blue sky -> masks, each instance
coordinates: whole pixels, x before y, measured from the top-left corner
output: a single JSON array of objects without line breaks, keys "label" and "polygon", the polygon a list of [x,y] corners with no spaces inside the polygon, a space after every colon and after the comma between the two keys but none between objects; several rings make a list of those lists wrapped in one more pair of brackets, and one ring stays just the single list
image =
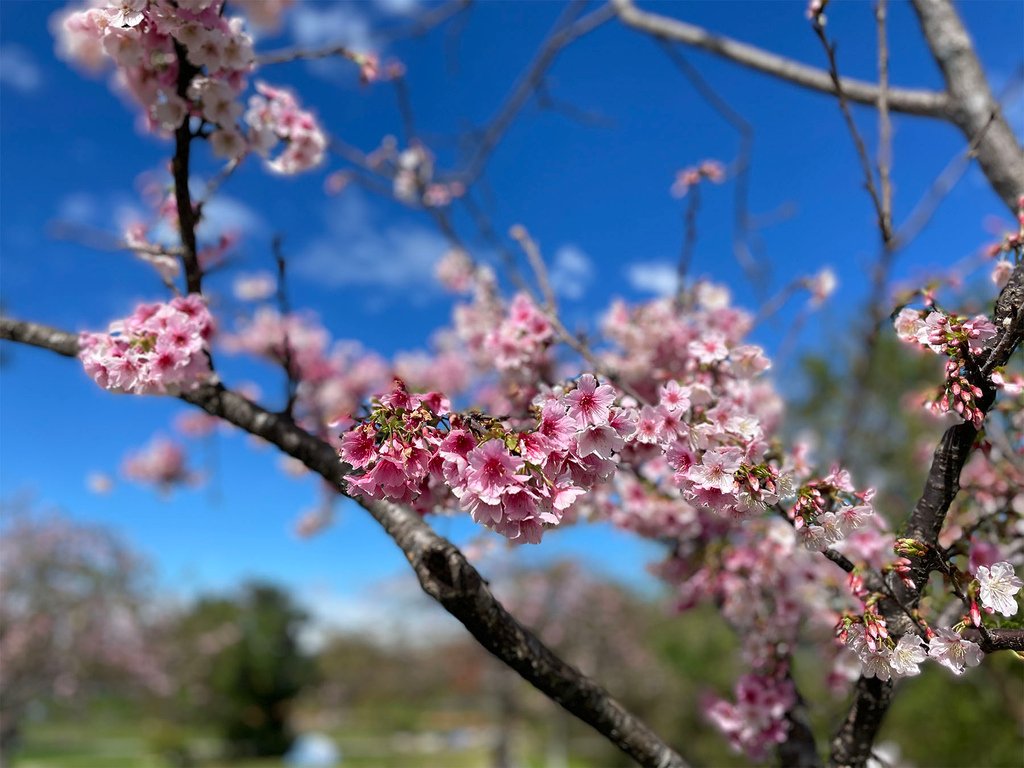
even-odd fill
[{"label": "blue sky", "polygon": [[[195,464],[217,469],[210,485],[161,497],[150,489],[121,483],[106,497],[85,492],[88,472],[115,471],[127,451],[170,429],[181,406],[171,400],[113,396],[96,388],[74,363],[43,352],[7,347],[0,400],[0,481],[4,498],[26,490],[77,517],[113,525],[156,562],[163,583],[182,592],[230,585],[252,574],[281,581],[334,605],[358,605],[373,584],[412,576],[399,552],[361,509],[339,504],[338,524],[313,541],[299,541],[289,532],[297,514],[316,500],[316,484],[277,473],[277,455],[233,434],[194,449]],[[562,305],[569,326],[589,326],[614,295],[642,300],[672,272],[682,236],[682,204],[667,193],[677,169],[705,158],[733,159],[738,137],[698,96],[652,41],[612,22],[565,50],[546,80],[552,97],[600,118],[590,125],[529,103],[490,160],[479,195],[499,231],[525,223],[554,267],[574,265]],[[4,311],[71,329],[101,328],[143,299],[161,299],[161,287],[149,268],[128,256],[53,238],[56,221],[113,232],[142,205],[139,175],[159,173],[170,157],[169,143],[137,132],[134,113],[102,78],[87,78],[55,58],[47,21],[60,4],[7,1],[0,6],[0,244]],[[211,227],[242,230],[237,270],[272,269],[270,239],[284,232],[294,305],[313,307],[336,338],[352,338],[386,355],[423,346],[448,317],[452,302],[428,278],[445,243],[426,216],[357,189],[332,198],[323,194],[323,177],[343,164],[333,156],[321,171],[281,180],[250,162],[228,182],[210,213]],[[854,318],[877,243],[873,214],[835,101],[690,51],[686,57],[755,129],[750,212],[775,220],[761,230],[774,288],[828,265],[839,274],[840,292],[799,336],[803,348],[820,348],[840,337]],[[492,117],[562,10],[555,3],[489,2],[475,5],[460,30],[453,24],[382,49],[405,63],[418,131],[446,167],[458,160],[454,138]],[[269,66],[259,78],[294,88],[331,133],[366,151],[403,129],[390,86],[359,87],[347,62],[327,61]],[[909,278],[963,258],[994,238],[985,221],[1010,219],[973,167],[940,207],[933,223],[897,261],[896,278]],[[660,5],[657,10],[819,66],[824,55],[803,17],[803,2],[697,2]],[[259,40],[262,49],[341,42],[360,48],[381,49],[375,29],[401,23],[420,7],[416,0],[306,5],[295,10],[279,35]],[[895,219],[904,217],[965,142],[951,126],[924,119],[895,116]],[[1024,4],[1007,0],[959,5],[997,90],[1017,76],[1006,109],[1017,131],[1024,134],[1020,75]],[[753,307],[757,300],[732,256],[732,183],[704,192],[693,271],[729,285],[738,304]],[[577,554],[621,578],[650,588],[644,569],[652,548],[598,526],[559,533],[522,555],[534,560]],[[838,41],[843,74],[874,78],[874,31],[870,3],[842,2],[830,8],[828,30]],[[892,80],[896,85],[939,88],[942,83],[906,3],[892,4]],[[754,336],[773,351],[805,301],[800,296]],[[227,361],[227,378],[260,375],[270,396],[277,391],[276,371]],[[476,533],[465,520],[436,520],[439,531],[463,542]],[[869,143],[874,144],[874,113],[857,110]],[[203,150],[196,169],[206,179],[217,169]],[[791,389],[792,365],[776,370],[783,390]],[[231,273],[209,283],[226,292]],[[468,220],[460,213],[456,224],[471,234]]]}]

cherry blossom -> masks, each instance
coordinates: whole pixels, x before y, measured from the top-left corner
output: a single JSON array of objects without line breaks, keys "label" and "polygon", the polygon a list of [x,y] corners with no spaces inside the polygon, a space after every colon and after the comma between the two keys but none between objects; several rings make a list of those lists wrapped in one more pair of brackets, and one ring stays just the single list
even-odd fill
[{"label": "cherry blossom", "polygon": [[202,297],[196,293],[183,297],[178,297],[165,304],[141,304],[128,318],[111,324],[109,333],[83,333],[80,337],[80,358],[87,373],[102,387],[114,392],[128,392],[138,394],[164,394],[189,390],[206,382],[210,377],[208,342],[214,331],[213,320]]},{"label": "cherry blossom", "polygon": [[1014,596],[1024,585],[1024,581],[1015,575],[1012,565],[1005,561],[993,563],[991,568],[981,565],[977,567],[975,574],[979,584],[979,592],[982,603],[985,607],[1008,617],[1013,615],[1017,612],[1018,606]]},{"label": "cherry blossom", "polygon": [[932,658],[958,675],[962,674],[967,667],[971,667],[979,665],[984,655],[977,644],[965,639],[957,633],[945,628],[940,628],[935,631],[935,636],[930,639],[928,655]]}]

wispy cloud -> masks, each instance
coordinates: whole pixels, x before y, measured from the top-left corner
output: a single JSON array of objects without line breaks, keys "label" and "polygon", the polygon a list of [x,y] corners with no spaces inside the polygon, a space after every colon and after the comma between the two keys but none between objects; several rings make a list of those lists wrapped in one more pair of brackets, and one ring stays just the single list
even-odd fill
[{"label": "wispy cloud", "polygon": [[[341,45],[360,52],[370,52],[380,54],[385,45],[375,31],[375,22],[382,17],[397,17],[410,16],[422,8],[421,0],[376,0],[372,2],[343,2],[330,5],[305,4],[297,5],[288,16],[290,31],[296,45],[305,48],[318,48],[337,45]],[[329,80],[356,83],[358,72],[350,63],[334,58],[307,61],[307,67],[311,73]]]},{"label": "wispy cloud", "polygon": [[30,52],[24,47],[14,44],[4,44],[0,49],[0,83],[24,94],[32,94],[39,90],[43,81],[41,71]]},{"label": "wispy cloud", "polygon": [[552,288],[556,293],[571,300],[578,300],[582,298],[593,279],[594,273],[593,263],[589,256],[575,245],[564,245],[557,251],[549,272],[549,277]]},{"label": "wispy cloud", "polygon": [[310,242],[295,259],[293,273],[327,287],[338,288],[347,286],[373,288],[407,300],[434,294],[438,290],[433,267],[449,245],[441,235],[423,226],[409,222],[385,222],[358,190],[348,190],[346,194],[332,201],[324,212],[326,233]]},{"label": "wispy cloud", "polygon": [[[54,221],[58,224],[104,231],[119,238],[128,226],[141,222],[151,222],[155,214],[134,198],[119,192],[103,195],[82,191],[75,191],[62,197],[58,202]],[[267,235],[266,225],[256,213],[239,199],[221,193],[210,199],[203,207],[203,217],[198,228],[198,235],[204,240],[214,240],[225,234],[236,233],[244,237],[258,237]],[[154,242],[166,244],[177,243],[178,233],[165,222],[161,221],[149,231],[149,238]]]},{"label": "wispy cloud", "polygon": [[678,285],[678,273],[676,265],[668,262],[637,262],[630,265],[626,271],[626,278],[629,285],[637,291],[664,296],[674,295]]},{"label": "wispy cloud", "polygon": [[376,0],[375,5],[382,12],[389,15],[403,16],[412,15],[421,9],[422,3],[418,0]]},{"label": "wispy cloud", "polygon": [[266,225],[258,214],[240,200],[224,194],[218,194],[211,198],[203,207],[203,219],[198,230],[202,237],[217,238],[224,234],[237,233],[247,236],[258,236],[266,234]]},{"label": "wispy cloud", "polygon": [[307,47],[331,45],[335,44],[348,46],[359,49],[369,49],[372,45],[371,21],[369,15],[357,4],[341,4],[326,6],[303,4],[296,7],[288,17],[292,34],[297,45]]},{"label": "wispy cloud", "polygon": [[462,627],[428,598],[404,574],[398,579],[386,579],[374,585],[364,594],[343,594],[328,586],[314,586],[305,591],[309,595],[308,606],[313,622],[301,639],[304,645],[311,650],[319,649],[331,635],[338,632],[362,634],[384,645],[427,645],[460,636]]},{"label": "wispy cloud", "polygon": [[[289,15],[290,30],[296,45],[302,48],[319,48],[336,45],[341,45],[360,52],[376,52],[378,45],[372,30],[371,18],[361,5],[347,3],[328,6],[309,4],[297,5]],[[328,80],[350,84],[357,82],[358,73],[351,63],[335,58],[326,58],[308,61],[306,65],[310,73]]]}]

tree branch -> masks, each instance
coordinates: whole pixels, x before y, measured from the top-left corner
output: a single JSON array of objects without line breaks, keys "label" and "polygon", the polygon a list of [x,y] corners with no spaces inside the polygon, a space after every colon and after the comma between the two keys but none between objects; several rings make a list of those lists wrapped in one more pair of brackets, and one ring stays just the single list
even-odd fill
[{"label": "tree branch", "polygon": [[[836,94],[836,89],[828,72],[726,37],[715,34],[703,28],[675,19],[639,10],[631,0],[610,0],[622,22],[628,26],[654,36],[704,50],[722,58],[801,86],[827,94]],[[947,117],[951,99],[944,93],[922,89],[889,88],[888,93],[888,106],[891,111],[931,117]],[[844,78],[841,82],[843,91],[852,102],[874,106],[878,103],[879,86],[858,80]]]},{"label": "tree branch", "polygon": [[[423,589],[466,627],[481,645],[543,693],[596,730],[639,764],[656,768],[686,768],[688,764],[643,722],[629,712],[594,681],[561,659],[509,613],[494,596],[484,579],[451,542],[435,533],[419,515],[408,509],[388,502],[364,499],[353,499],[372,515],[402,550],[417,576]],[[350,468],[342,463],[333,447],[302,429],[290,419],[268,411],[218,384],[209,384],[180,395],[181,399],[275,445],[338,488]],[[75,334],[34,323],[0,317],[0,338],[44,348],[69,357],[78,355],[78,338]]]},{"label": "tree branch", "polygon": [[[959,490],[959,477],[979,434],[972,423],[964,422],[947,429],[936,449],[923,491],[905,527],[904,536],[921,542],[928,551],[921,557],[911,557],[911,578],[916,586],[911,590],[896,578],[887,578],[888,591],[898,599],[884,599],[881,604],[887,622],[896,627],[904,620],[903,613],[917,606],[935,561],[933,554],[948,511]],[[893,696],[891,683],[863,677],[858,680],[854,699],[847,716],[832,742],[831,766],[863,766],[870,756],[871,747]],[[977,406],[986,414],[994,403],[996,392],[989,378],[992,369],[1005,364],[1024,339],[1024,262],[1017,266],[997,299],[992,319],[998,329],[997,336],[975,371],[970,374],[971,383],[981,388],[984,395],[977,399]],[[1006,644],[988,643],[991,650],[1016,648],[1015,643],[1024,643],[1024,639],[1007,634],[1001,642]]]},{"label": "tree branch", "polygon": [[[174,190],[180,233],[183,249],[182,257],[188,293],[201,293],[202,271],[199,264],[195,229],[197,224],[189,187],[190,173],[190,149],[193,136],[187,115],[175,131],[175,153],[172,160],[172,173],[174,180]],[[175,41],[174,48],[178,64],[177,83],[177,95],[187,103],[189,85],[193,77],[199,70],[188,61],[184,46]]]},{"label": "tree branch", "polygon": [[1024,194],[1024,153],[992,94],[970,38],[955,9],[948,0],[912,0],[927,42],[946,82],[949,98],[948,115],[970,142],[980,135],[976,153],[979,164],[994,189],[1011,211],[1016,212],[1019,198]]}]

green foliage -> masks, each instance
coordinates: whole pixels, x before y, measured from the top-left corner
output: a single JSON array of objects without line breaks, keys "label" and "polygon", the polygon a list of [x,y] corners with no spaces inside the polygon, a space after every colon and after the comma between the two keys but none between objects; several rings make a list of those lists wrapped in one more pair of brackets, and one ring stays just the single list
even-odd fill
[{"label": "green foliage", "polygon": [[926,444],[934,448],[942,429],[914,401],[918,394],[935,388],[944,380],[939,356],[917,351],[900,342],[888,328],[883,328],[875,346],[875,359],[864,390],[855,403],[850,403],[851,385],[850,363],[832,350],[820,355],[807,355],[801,360],[805,392],[789,409],[794,417],[789,421],[823,437],[816,453],[819,461],[826,463],[842,456],[846,468],[861,482],[875,486],[879,492],[877,508],[888,517],[901,520],[912,507],[922,489],[927,467],[919,449]]},{"label": "green foliage", "polygon": [[307,617],[280,588],[264,584],[249,584],[237,598],[206,598],[199,601],[178,625],[179,645],[185,655],[179,704],[195,714],[205,724],[214,726],[225,741],[230,754],[236,756],[281,755],[290,747],[293,737],[289,722],[293,700],[312,679],[313,669],[310,659],[299,649],[298,634]]}]

